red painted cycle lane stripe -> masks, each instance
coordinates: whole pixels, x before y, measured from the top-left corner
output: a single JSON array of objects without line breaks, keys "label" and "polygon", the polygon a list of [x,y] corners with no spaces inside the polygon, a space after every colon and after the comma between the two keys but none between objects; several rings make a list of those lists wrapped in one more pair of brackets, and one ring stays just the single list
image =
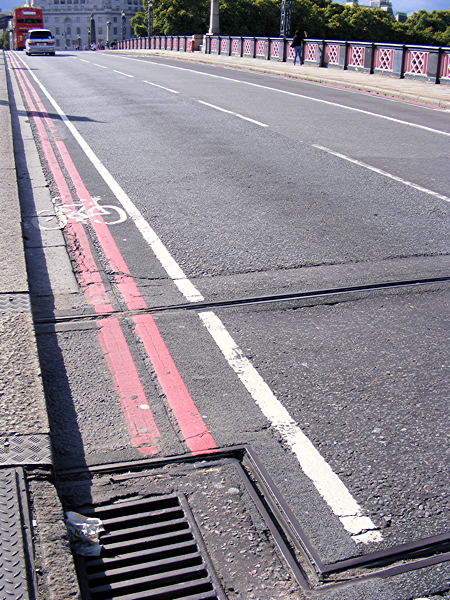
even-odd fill
[{"label": "red painted cycle lane stripe", "polygon": [[[177,420],[188,448],[194,453],[198,453],[217,448],[217,444],[208,429],[193,400],[188,391],[153,318],[149,315],[140,315],[133,318],[137,334],[141,339],[151,361],[159,382],[169,405]],[[125,302],[130,310],[148,307],[133,278],[107,225],[97,216],[100,223],[91,222],[111,268],[115,272],[120,272],[116,276],[116,282]],[[84,201],[88,208],[92,198],[75,166],[63,141],[56,139],[55,143],[80,199]],[[46,113],[45,109],[32,85],[29,82],[41,112]]]},{"label": "red painted cycle lane stripe", "polygon": [[[86,233],[81,223],[72,222],[67,224],[66,228],[77,263],[83,266],[79,271],[80,284],[86,297],[98,314],[108,314],[112,312],[113,308],[108,297],[104,284],[92,254]],[[73,203],[73,199],[58,161],[44,127],[44,122],[51,122],[49,118],[33,116],[41,142],[43,151],[52,174],[62,203],[69,204]],[[37,112],[36,107],[26,87],[27,81],[19,67],[16,73],[30,111]]]},{"label": "red painted cycle lane stripe", "polygon": [[141,338],[148,355],[158,376],[159,382],[177,420],[186,443],[193,453],[201,452],[218,447],[207,427],[186,387],[164,342],[153,318],[149,315],[139,315],[134,317],[137,335]]},{"label": "red painted cycle lane stripe", "polygon": [[[159,449],[155,444],[161,436],[156,424],[123,332],[117,319],[105,319],[96,323],[99,328],[99,340],[113,378],[133,445],[144,455],[154,455],[159,453]],[[72,231],[71,240],[73,244],[81,278],[85,285],[82,288],[87,298],[93,305],[98,314],[112,313],[113,309],[104,286],[97,269],[84,228],[80,223],[69,223],[67,229]],[[52,147],[43,123],[45,118],[33,114],[45,157],[51,170],[60,195],[68,204],[73,202],[69,189]],[[22,89],[30,111],[35,112],[36,108],[26,88],[23,74],[18,72]],[[93,284],[95,289],[92,294]]]},{"label": "red painted cycle lane stripe", "polygon": [[121,403],[133,446],[138,447],[141,453],[147,455],[154,455],[159,453],[159,449],[156,444],[160,438],[160,434],[154,420],[152,412],[139,378],[133,359],[118,319],[110,318],[96,322],[100,330],[99,336],[100,342],[121,399]]}]

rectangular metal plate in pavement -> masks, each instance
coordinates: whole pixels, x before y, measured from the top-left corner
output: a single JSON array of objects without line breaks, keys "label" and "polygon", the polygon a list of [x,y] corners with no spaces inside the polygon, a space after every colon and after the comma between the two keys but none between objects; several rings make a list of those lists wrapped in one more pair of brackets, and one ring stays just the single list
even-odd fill
[{"label": "rectangular metal plate in pavement", "polygon": [[50,437],[46,434],[34,434],[29,435],[16,435],[0,437],[0,467],[7,466],[46,465],[52,465],[52,457]]},{"label": "rectangular metal plate in pavement", "polygon": [[28,521],[27,508],[22,505],[26,502],[25,484],[22,469],[0,469],[0,598],[18,600],[33,600],[35,596],[29,588],[28,579],[28,549],[31,542]]}]

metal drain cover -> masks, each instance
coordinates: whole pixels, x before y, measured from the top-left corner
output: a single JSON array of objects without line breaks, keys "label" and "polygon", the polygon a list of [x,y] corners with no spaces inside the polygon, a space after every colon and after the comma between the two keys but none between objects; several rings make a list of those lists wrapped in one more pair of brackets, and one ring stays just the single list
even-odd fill
[{"label": "metal drain cover", "polygon": [[141,599],[158,600],[225,600],[197,527],[186,500],[182,494],[161,495],[129,502],[120,502],[95,508],[89,514],[102,520],[105,531],[100,538],[102,552],[100,557],[78,557],[78,567],[81,586],[85,597],[94,600],[137,600]]}]

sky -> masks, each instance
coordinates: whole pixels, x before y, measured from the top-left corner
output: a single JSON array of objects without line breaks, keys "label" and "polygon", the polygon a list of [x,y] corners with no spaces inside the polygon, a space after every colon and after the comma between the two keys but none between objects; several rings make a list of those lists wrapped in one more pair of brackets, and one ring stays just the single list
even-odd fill
[{"label": "sky", "polygon": [[[450,9],[450,0],[392,0],[394,13],[401,12],[411,13],[424,8],[426,11]],[[4,11],[10,11],[13,7],[25,4],[25,1],[19,0],[0,0],[0,9]],[[360,4],[369,4],[369,0],[360,0]],[[38,0],[35,5],[39,5]],[[344,0],[340,1],[344,4]]]}]

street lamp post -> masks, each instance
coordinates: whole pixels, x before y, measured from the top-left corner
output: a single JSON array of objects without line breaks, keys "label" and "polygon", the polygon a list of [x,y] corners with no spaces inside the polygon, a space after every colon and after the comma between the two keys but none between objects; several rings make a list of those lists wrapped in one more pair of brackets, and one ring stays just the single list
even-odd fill
[{"label": "street lamp post", "polygon": [[153,1],[151,0],[147,0],[147,19],[148,37],[151,37],[153,34]]},{"label": "street lamp post", "polygon": [[111,21],[107,21],[106,24],[106,44],[109,49],[110,41],[110,35]]},{"label": "street lamp post", "polygon": [[91,13],[90,18],[90,43],[91,45],[96,43],[96,35],[95,24],[94,13]]},{"label": "street lamp post", "polygon": [[219,0],[211,0],[210,13],[210,25],[208,35],[219,35]]},{"label": "street lamp post", "polygon": [[280,37],[289,37],[291,33],[291,22],[292,4],[292,0],[282,0],[281,6],[280,27]]},{"label": "street lamp post", "polygon": [[126,32],[126,16],[124,11],[122,11],[121,16],[121,26],[122,24],[121,31],[121,38],[123,42],[125,40]]}]

